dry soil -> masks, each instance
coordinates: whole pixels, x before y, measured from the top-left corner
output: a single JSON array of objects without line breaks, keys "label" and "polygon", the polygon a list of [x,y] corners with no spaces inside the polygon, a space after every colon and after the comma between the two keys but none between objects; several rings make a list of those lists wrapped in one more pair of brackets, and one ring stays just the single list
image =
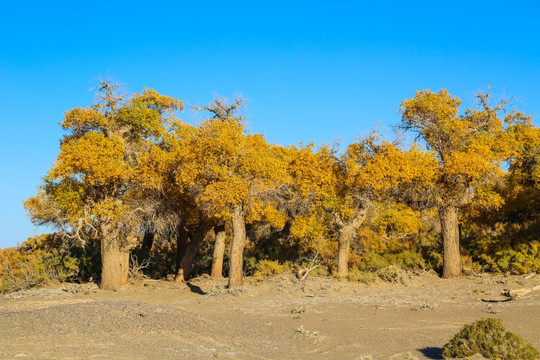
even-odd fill
[{"label": "dry soil", "polygon": [[0,359],[327,359],[358,359],[370,355],[377,359],[404,359],[409,353],[418,359],[439,359],[442,346],[465,324],[481,318],[494,317],[501,318],[508,329],[522,336],[540,349],[540,291],[534,291],[510,301],[500,294],[502,290],[530,288],[540,284],[540,276],[499,276],[487,275],[444,280],[431,273],[404,276],[399,283],[380,282],[368,285],[321,277],[309,277],[301,283],[292,274],[262,279],[247,279],[243,287],[230,292],[226,288],[226,279],[214,279],[206,276],[195,279],[186,284],[167,281],[141,280],[115,291],[101,291],[93,284],[66,284],[3,295],[0,299]]}]

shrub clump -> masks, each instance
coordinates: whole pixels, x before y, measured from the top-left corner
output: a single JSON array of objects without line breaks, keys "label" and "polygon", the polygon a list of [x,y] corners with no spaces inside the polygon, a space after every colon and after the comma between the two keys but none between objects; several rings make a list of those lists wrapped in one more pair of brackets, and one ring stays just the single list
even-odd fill
[{"label": "shrub clump", "polygon": [[370,284],[376,282],[378,278],[377,274],[375,272],[363,271],[356,268],[353,269],[348,272],[348,280],[354,282],[358,282],[366,284]]},{"label": "shrub clump", "polygon": [[41,285],[50,282],[58,282],[75,279],[78,272],[78,260],[70,256],[67,251],[60,246],[60,242],[51,235],[39,235],[19,245],[17,249],[8,249],[0,250],[0,293],[17,291],[26,289]]},{"label": "shrub clump", "polygon": [[490,256],[486,254],[481,254],[479,257],[480,264],[484,265],[485,269],[489,271],[493,271],[499,273],[508,273],[520,275],[532,272],[540,272],[540,242],[536,241],[533,241],[528,244],[522,244],[514,249],[507,249],[496,252],[494,255]]},{"label": "shrub clump", "polygon": [[281,274],[285,272],[290,271],[290,265],[287,263],[281,264],[277,261],[266,260],[262,260],[256,264],[255,268],[254,277],[261,277]]},{"label": "shrub clump", "polygon": [[539,352],[534,347],[519,336],[507,330],[500,319],[495,319],[492,318],[479,320],[474,323],[465,325],[443,348],[442,355],[445,358],[464,358],[479,354],[488,359],[511,360],[517,359],[528,360],[535,360],[540,358]]},{"label": "shrub clump", "polygon": [[406,283],[407,273],[405,270],[395,265],[390,265],[377,271],[378,277],[384,281],[395,283]]}]

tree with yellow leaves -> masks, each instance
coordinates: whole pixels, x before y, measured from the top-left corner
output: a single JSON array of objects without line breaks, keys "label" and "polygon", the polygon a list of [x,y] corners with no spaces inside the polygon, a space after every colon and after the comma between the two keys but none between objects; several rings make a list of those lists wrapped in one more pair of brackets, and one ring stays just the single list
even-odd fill
[{"label": "tree with yellow leaves", "polygon": [[230,222],[232,230],[229,281],[229,287],[241,286],[243,278],[243,252],[246,241],[246,222],[265,220],[283,225],[286,217],[275,207],[276,193],[280,181],[287,175],[277,147],[267,143],[262,135],[246,133],[242,117],[237,114],[243,103],[241,98],[230,104],[218,98],[208,106],[199,110],[209,112],[213,117],[201,122],[192,133],[187,134],[183,131],[178,134],[176,143],[178,166],[176,172],[176,185],[190,193],[202,213],[217,223]]},{"label": "tree with yellow leaves", "polygon": [[[344,155],[338,156],[336,151],[327,146],[322,146],[315,153],[312,146],[300,148],[291,162],[289,167],[301,195],[310,205],[307,217],[311,217],[315,214],[324,214],[331,229],[320,229],[314,232],[321,236],[334,233],[338,241],[337,270],[338,276],[346,276],[348,272],[349,249],[351,240],[365,220],[370,206],[377,200],[391,198],[399,198],[400,192],[415,189],[419,190],[432,179],[435,173],[435,160],[429,153],[425,154],[416,146],[405,152],[389,142],[376,143],[374,135],[361,141],[350,145]],[[297,219],[309,226],[302,230],[297,222],[294,227],[294,233],[300,234],[314,231],[313,222],[303,222],[305,215]],[[319,227],[320,223],[315,222]]]},{"label": "tree with yellow leaves", "polygon": [[494,106],[490,105],[491,93],[479,93],[476,97],[480,105],[479,109],[468,109],[460,115],[461,100],[443,89],[436,93],[429,90],[418,91],[414,98],[404,100],[401,105],[401,128],[411,131],[421,138],[437,158],[437,176],[428,195],[434,205],[438,207],[441,225],[444,251],[443,258],[443,277],[448,278],[460,276],[462,269],[459,240],[458,212],[475,197],[483,196],[487,203],[500,205],[502,198],[493,191],[487,191],[486,184],[503,174],[502,163],[511,158],[520,156],[519,148],[523,145],[524,136],[533,125],[530,118],[520,112],[514,111],[507,113],[508,101],[502,100]]},{"label": "tree with yellow leaves", "polygon": [[167,123],[175,111],[183,108],[182,102],[173,98],[161,95],[151,89],[146,89],[127,100],[116,92],[117,86],[103,80],[99,86],[99,101],[91,107],[73,109],[67,112],[61,125],[68,133],[62,140],[57,161],[49,171],[36,197],[31,198],[24,203],[34,223],[55,225],[64,237],[83,245],[90,240],[98,240],[101,245],[102,272],[100,286],[104,289],[115,289],[127,282],[129,262],[129,249],[134,246],[141,215],[144,210],[136,206],[138,195],[134,193],[134,170],[137,166],[140,155],[158,138],[166,131]]},{"label": "tree with yellow leaves", "polygon": [[182,157],[186,150],[182,139],[195,131],[195,127],[187,124],[178,119],[172,123],[172,129],[160,142],[151,146],[148,151],[141,156],[141,160],[135,171],[137,180],[138,193],[141,194],[140,205],[146,209],[143,225],[152,236],[157,235],[170,241],[176,241],[176,269],[175,280],[184,281],[189,279],[191,268],[199,247],[201,243],[213,225],[212,220],[199,210],[192,194],[176,182],[177,170],[182,163]]}]

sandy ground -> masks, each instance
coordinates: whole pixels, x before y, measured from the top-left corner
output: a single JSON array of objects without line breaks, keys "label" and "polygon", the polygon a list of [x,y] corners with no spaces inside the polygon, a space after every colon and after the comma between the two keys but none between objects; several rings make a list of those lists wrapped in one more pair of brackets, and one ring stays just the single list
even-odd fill
[{"label": "sandy ground", "polygon": [[405,359],[408,353],[419,359],[439,359],[442,346],[465,324],[487,316],[501,318],[508,329],[522,336],[540,349],[540,291],[536,291],[506,302],[500,290],[529,288],[540,284],[540,275],[506,277],[489,275],[443,280],[430,273],[406,276],[401,283],[380,282],[368,285],[311,276],[302,283],[290,274],[261,280],[248,279],[243,287],[235,291],[225,290],[226,279],[197,278],[187,284],[164,281],[143,280],[127,286],[118,291],[101,291],[93,284],[66,284],[4,295],[0,299],[0,359],[6,359],[261,359],[360,359],[368,354],[377,359]]}]

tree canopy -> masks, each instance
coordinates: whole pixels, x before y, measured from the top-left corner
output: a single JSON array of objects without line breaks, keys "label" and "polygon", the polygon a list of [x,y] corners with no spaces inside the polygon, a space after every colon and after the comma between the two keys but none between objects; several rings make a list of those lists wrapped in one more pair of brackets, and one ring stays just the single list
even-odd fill
[{"label": "tree canopy", "polygon": [[[130,251],[144,248],[146,256],[156,256],[153,244],[168,244],[167,251],[175,253],[175,273],[178,280],[188,280],[199,253],[213,251],[207,262],[214,262],[212,273],[221,277],[223,257],[228,255],[229,287],[241,286],[244,274],[253,266],[251,259],[265,260],[275,256],[294,261],[308,256],[321,258],[326,267],[340,276],[347,276],[349,270],[370,268],[369,261],[396,261],[404,250],[420,266],[438,266],[438,259],[442,259],[443,277],[459,276],[462,271],[460,238],[464,237],[471,251],[480,247],[480,227],[491,228],[500,224],[518,224],[523,231],[539,224],[540,160],[540,133],[530,117],[518,111],[508,111],[510,103],[506,100],[493,104],[490,92],[477,94],[478,108],[461,111],[461,100],[444,89],[437,92],[422,90],[400,104],[401,122],[398,127],[415,134],[417,142],[406,148],[397,142],[379,141],[375,133],[341,149],[337,146],[307,144],[284,146],[269,143],[262,134],[249,133],[242,112],[245,101],[216,99],[207,106],[193,109],[204,118],[193,125],[176,116],[185,109],[182,101],[146,88],[130,97],[122,96],[114,84],[102,81],[98,88],[98,100],[93,106],[69,109],[60,125],[67,133],[61,140],[58,158],[44,178],[36,196],[26,200],[25,207],[35,224],[52,224],[64,242],[76,246],[99,245],[101,261],[100,285],[105,289],[115,289],[127,281]],[[488,261],[475,250],[476,261]],[[493,209],[502,209],[497,217]],[[439,225],[432,221],[438,215]]]}]

